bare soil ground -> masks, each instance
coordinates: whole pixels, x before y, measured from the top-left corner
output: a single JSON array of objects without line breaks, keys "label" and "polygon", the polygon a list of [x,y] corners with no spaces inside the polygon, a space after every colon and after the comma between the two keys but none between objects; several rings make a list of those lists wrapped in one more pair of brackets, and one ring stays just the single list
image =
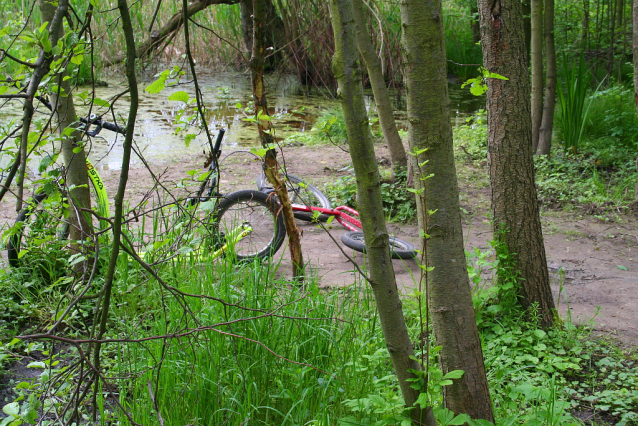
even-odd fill
[{"label": "bare soil ground", "polygon": [[[598,332],[614,336],[630,346],[638,345],[638,326],[635,318],[638,310],[638,218],[634,215],[608,214],[605,221],[575,210],[571,211],[544,210],[542,216],[549,269],[553,280],[553,290],[562,314],[568,314],[578,323],[591,323]],[[345,254],[352,257],[361,267],[365,268],[365,257],[341,245],[340,236],[346,231],[334,222],[330,230],[335,242],[324,231],[309,223],[297,222],[304,233],[302,241],[305,259],[324,287],[349,285],[355,280],[354,268]],[[492,235],[488,214],[489,204],[486,171],[469,165],[458,164],[466,247],[469,251],[474,247],[485,248]],[[285,164],[289,173],[303,177],[318,187],[347,173],[341,170],[350,163],[349,155],[338,147],[328,145],[317,147],[287,147],[283,149]],[[229,157],[222,165],[222,187],[228,189],[256,188],[256,179],[260,171],[259,165],[250,154],[238,153]],[[172,162],[154,166],[154,171],[169,188],[187,177],[185,171],[203,167],[201,159],[174,158]],[[151,176],[145,168],[131,169],[127,199],[134,201],[145,195],[152,186]],[[394,266],[399,285],[406,290],[415,286],[419,269],[414,261],[394,260]],[[416,224],[390,224],[389,228],[396,236],[417,245],[418,233]],[[15,216],[12,198],[8,197],[0,206],[0,220],[4,223],[12,221]],[[119,171],[100,171],[111,196],[115,195]],[[283,260],[281,270],[287,275],[291,269],[286,249],[279,252]],[[382,160],[388,156],[384,147],[379,145],[377,157]]]}]

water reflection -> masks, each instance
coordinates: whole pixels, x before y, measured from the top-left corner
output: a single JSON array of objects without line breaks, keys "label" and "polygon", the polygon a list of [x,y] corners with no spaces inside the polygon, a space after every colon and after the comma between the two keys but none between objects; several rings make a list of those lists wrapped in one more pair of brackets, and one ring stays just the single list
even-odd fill
[{"label": "water reflection", "polygon": [[[185,125],[176,120],[182,112],[182,119],[194,114],[195,102],[168,101],[169,96],[178,91],[186,91],[192,100],[195,96],[193,82],[184,80],[181,84],[169,87],[157,94],[148,93],[145,89],[151,82],[145,82],[139,86],[140,100],[134,138],[137,150],[151,163],[167,165],[198,157],[209,146],[205,133],[197,131],[198,122],[192,122]],[[220,128],[228,129],[222,146],[227,149],[245,149],[258,144],[256,124],[245,120],[251,117],[252,88],[249,74],[229,72],[224,73],[201,73],[198,77],[206,110],[205,118],[213,138]],[[275,126],[274,135],[279,141],[294,132],[309,131],[321,112],[338,107],[337,101],[320,96],[307,96],[294,76],[268,77],[266,90],[270,106],[269,111]],[[121,168],[123,136],[105,130],[89,144],[89,155],[98,168],[117,170]],[[463,124],[467,116],[484,106],[484,97],[473,97],[467,89],[461,89],[459,84],[450,83],[449,91],[451,102],[453,124]],[[114,106],[115,114],[110,113],[104,117],[108,121],[114,121],[123,126],[126,120],[130,99],[129,95],[122,95]],[[125,90],[124,80],[110,82],[109,86],[96,88],[96,97],[105,100],[110,100]],[[405,98],[399,90],[391,94],[395,110],[395,118],[403,128],[406,119],[404,102]],[[22,110],[20,102],[12,102],[16,105],[4,105],[2,109],[4,120],[21,117]],[[88,107],[82,104],[80,97],[76,96],[78,114],[88,114]],[[184,141],[184,134],[198,132],[194,140],[187,147]],[[370,92],[366,97],[366,103],[369,110],[376,109]],[[132,168],[142,163],[141,158],[133,156],[131,160]],[[92,112],[98,114],[105,113],[106,109],[93,106]],[[185,127],[185,131],[177,133],[179,126]]]}]

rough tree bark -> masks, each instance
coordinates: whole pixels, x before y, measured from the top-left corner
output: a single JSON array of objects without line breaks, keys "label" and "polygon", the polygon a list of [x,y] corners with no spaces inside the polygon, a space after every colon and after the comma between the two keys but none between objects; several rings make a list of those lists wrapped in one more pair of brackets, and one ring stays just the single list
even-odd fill
[{"label": "rough tree bark", "polygon": [[[466,413],[473,419],[494,420],[480,340],[477,327],[465,257],[456,172],[453,151],[453,140],[449,109],[450,105],[447,86],[446,57],[441,0],[401,0],[402,31],[405,70],[404,75],[407,89],[408,135],[411,153],[419,153],[413,163],[415,188],[419,191],[417,198],[419,228],[431,238],[422,238],[424,256],[422,263],[435,268],[427,274],[426,293],[436,344],[442,346],[439,358],[443,373],[459,369],[465,372],[462,378],[443,388],[445,406],[457,413]],[[436,211],[431,216],[427,211]]]},{"label": "rough tree bark", "polygon": [[[268,54],[264,55],[264,71],[269,72],[275,70],[277,66],[284,58],[285,46],[287,46],[284,24],[275,7],[272,0],[265,0],[264,32],[263,32]],[[241,12],[242,32],[247,52],[252,53],[253,19],[252,20],[253,8],[253,0],[241,0]]]},{"label": "rough tree bark", "polygon": [[550,155],[556,99],[557,77],[557,64],[555,46],[554,28],[555,14],[555,4],[554,0],[545,0],[544,30],[546,69],[546,88],[544,100],[543,113],[541,126],[539,134],[538,154],[545,155]]},{"label": "rough tree bark", "polygon": [[270,120],[259,119],[259,114],[268,116],[267,101],[263,76],[264,72],[264,54],[266,49],[264,35],[266,14],[267,10],[265,0],[253,0],[253,48],[251,62],[251,70],[255,115],[258,120],[259,137],[263,147],[267,149],[264,159],[264,173],[275,190],[282,206],[282,212],[289,240],[289,245],[291,256],[293,277],[299,281],[303,281],[304,273],[304,265],[301,247],[301,233],[296,224],[293,213],[285,182],[279,171],[279,167],[276,158],[276,151],[271,147],[275,140],[270,132]]},{"label": "rough tree bark", "polygon": [[553,324],[555,308],[550,286],[536,191],[531,138],[530,90],[527,55],[524,40],[522,10],[520,0],[479,0],[484,64],[488,71],[505,76],[508,80],[488,79],[487,105],[488,127],[488,162],[491,190],[494,236],[504,242],[512,256],[520,276],[520,292],[522,307],[529,308],[536,304],[543,327],[548,327]]},{"label": "rough tree bark", "polygon": [[531,0],[531,72],[532,78],[531,87],[531,109],[532,131],[532,153],[536,152],[539,141],[539,134],[541,125],[543,108],[543,9],[543,0]]},{"label": "rough tree bark", "polygon": [[[92,220],[91,214],[83,209],[90,209],[90,191],[88,185],[89,180],[86,165],[86,154],[80,143],[82,139],[82,132],[76,129],[66,135],[66,130],[77,126],[77,117],[73,101],[72,89],[65,70],[55,75],[60,92],[51,94],[51,102],[53,109],[53,113],[57,126],[57,132],[61,137],[61,146],[65,167],[65,181],[67,186],[72,188],[69,192],[69,204],[72,208],[69,216],[70,230],[70,239],[74,241],[85,241],[92,233]],[[39,0],[39,6],[43,22],[51,22],[56,12],[66,15],[69,5],[67,0],[60,0],[57,7],[47,0]],[[56,46],[59,39],[65,35],[61,24],[58,30],[50,33],[51,46]],[[73,244],[73,250],[81,250],[81,245]]]},{"label": "rough tree bark", "polygon": [[367,70],[374,96],[380,123],[384,136],[387,145],[390,153],[392,164],[393,177],[407,168],[407,156],[400,136],[397,129],[388,92],[383,73],[382,64],[373,46],[367,29],[362,0],[352,0],[355,20],[357,31],[357,41],[359,50],[364,60]]},{"label": "rough tree bark", "polygon": [[423,410],[414,405],[420,392],[412,388],[407,380],[416,376],[408,370],[420,370],[419,364],[414,358],[414,353],[405,322],[390,255],[388,234],[381,200],[380,177],[376,160],[363,96],[362,77],[359,65],[359,53],[356,46],[356,33],[351,0],[332,0],[329,2],[335,40],[335,51],[332,67],[339,86],[340,100],[343,109],[349,146],[356,177],[358,202],[363,229],[370,275],[370,284],[374,295],[385,340],[406,406],[411,408],[413,423],[435,426],[436,422],[429,407]]}]

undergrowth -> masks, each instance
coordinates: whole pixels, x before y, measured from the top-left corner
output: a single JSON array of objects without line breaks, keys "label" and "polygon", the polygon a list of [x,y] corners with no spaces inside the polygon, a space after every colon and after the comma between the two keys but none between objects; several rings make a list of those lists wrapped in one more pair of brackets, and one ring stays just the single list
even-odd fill
[{"label": "undergrowth", "polygon": [[[633,201],[637,178],[636,167],[636,147],[633,142],[610,134],[601,135],[588,127],[590,133],[585,132],[585,138],[578,153],[565,152],[555,143],[550,156],[534,156],[539,201],[545,208],[579,208],[586,212],[605,220],[609,212],[626,212],[629,204]],[[455,128],[455,150],[456,158],[482,168],[487,164],[487,123],[482,112],[468,120],[468,124]],[[625,128],[626,133],[633,134],[633,121],[628,121],[629,128]],[[593,101],[592,109],[597,108],[597,101]],[[610,132],[621,132],[610,127]]]}]

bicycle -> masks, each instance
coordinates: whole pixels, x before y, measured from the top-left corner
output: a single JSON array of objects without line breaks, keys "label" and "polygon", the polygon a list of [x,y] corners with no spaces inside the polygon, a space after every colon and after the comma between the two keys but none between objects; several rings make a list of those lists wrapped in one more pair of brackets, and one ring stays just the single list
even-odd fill
[{"label": "bicycle", "polygon": [[[285,229],[283,219],[276,201],[263,192],[252,190],[235,191],[224,195],[219,192],[221,144],[225,131],[221,128],[213,147],[207,172],[202,176],[199,188],[194,196],[186,198],[184,203],[173,203],[162,207],[160,211],[177,210],[178,214],[163,215],[163,219],[170,218],[175,220],[163,220],[160,233],[154,228],[153,236],[163,238],[159,245],[170,248],[173,254],[193,253],[215,259],[231,251],[238,260],[262,259],[273,255],[282,246],[285,236]],[[63,182],[63,170],[51,172],[56,178],[53,185],[37,189],[25,208],[19,213],[15,223],[7,238],[7,256],[11,267],[19,267],[23,263],[23,257],[28,253],[44,254],[48,251],[55,253],[67,244],[69,230],[69,207]],[[90,181],[97,203],[96,213],[102,230],[108,225],[108,197],[102,180],[92,163],[87,158],[86,163]],[[89,136],[96,136],[103,128],[123,134],[125,129],[102,120],[102,117],[92,116],[87,119],[81,119]],[[156,254],[158,241],[154,241],[150,253],[142,253],[151,257]],[[89,131],[89,126],[95,126],[94,130]]]},{"label": "bicycle", "polygon": [[[347,206],[340,206],[333,208],[328,198],[316,187],[307,183],[301,178],[290,174],[285,174],[285,180],[291,200],[293,213],[295,218],[305,221],[315,222],[319,221],[324,222],[335,220],[349,231],[340,237],[344,245],[356,251],[365,253],[366,251],[361,222],[354,217],[359,217],[359,212]],[[411,259],[417,256],[417,252],[414,246],[408,242],[390,235],[389,240],[392,259]],[[269,194],[273,192],[273,188],[269,186],[264,174],[262,173],[257,180],[258,190]]]}]

